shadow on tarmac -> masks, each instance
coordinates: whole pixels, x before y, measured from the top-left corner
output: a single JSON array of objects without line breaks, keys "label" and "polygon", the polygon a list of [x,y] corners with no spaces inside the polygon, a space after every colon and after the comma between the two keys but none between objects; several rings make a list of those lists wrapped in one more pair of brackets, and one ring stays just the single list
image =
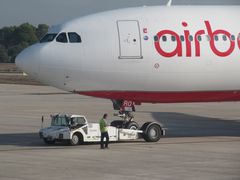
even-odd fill
[{"label": "shadow on tarmac", "polygon": [[227,120],[215,118],[208,117],[204,117],[191,115],[179,113],[165,112],[153,112],[152,115],[155,121],[159,122],[165,129],[166,127],[166,137],[195,137],[216,136],[231,136],[240,137],[240,120]]},{"label": "shadow on tarmac", "polygon": [[[163,128],[166,128],[166,134],[165,138],[172,137],[192,137],[221,136],[225,136],[240,137],[240,120],[227,120],[215,118],[197,116],[185,114],[168,112],[153,112],[152,115],[155,121],[159,122]],[[40,147],[47,146],[43,142],[39,137],[38,133],[17,133],[13,134],[0,134],[0,145],[11,145],[31,147]],[[143,143],[146,141],[130,141],[131,143],[135,142],[136,143]],[[56,144],[54,146],[61,146],[64,144]],[[122,143],[128,143],[128,141],[124,142]]]},{"label": "shadow on tarmac", "polygon": [[24,95],[35,95],[40,96],[40,95],[44,96],[49,95],[70,95],[73,93],[65,92],[51,92],[53,93],[49,92],[51,93],[24,93]]},{"label": "shadow on tarmac", "polygon": [[43,143],[40,139],[38,133],[17,133],[13,134],[0,134],[0,145],[9,145],[26,146],[42,146],[43,144]]}]

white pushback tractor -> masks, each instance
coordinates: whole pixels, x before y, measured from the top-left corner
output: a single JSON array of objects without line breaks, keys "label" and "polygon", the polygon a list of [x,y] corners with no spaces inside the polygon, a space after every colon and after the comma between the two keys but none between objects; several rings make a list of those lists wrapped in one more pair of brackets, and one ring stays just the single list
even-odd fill
[{"label": "white pushback tractor", "polygon": [[[100,128],[98,123],[88,123],[86,117],[82,115],[76,115],[58,114],[51,117],[51,127],[41,128],[39,132],[40,138],[43,139],[46,144],[53,144],[56,142],[67,142],[72,145],[76,145],[87,142],[100,142],[101,133]],[[111,122],[111,125],[107,127],[109,135],[109,141],[112,142],[128,140],[134,140],[142,138],[149,142],[156,142],[160,140],[161,136],[165,135],[165,131],[158,123],[154,122],[148,122],[144,124],[140,129],[136,122],[132,121],[132,117],[128,115],[123,114],[118,116],[124,119],[122,120],[118,120]]]}]

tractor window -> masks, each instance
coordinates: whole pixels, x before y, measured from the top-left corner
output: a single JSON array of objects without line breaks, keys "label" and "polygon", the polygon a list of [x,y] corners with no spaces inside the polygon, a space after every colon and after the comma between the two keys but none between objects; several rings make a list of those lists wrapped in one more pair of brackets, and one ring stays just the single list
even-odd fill
[{"label": "tractor window", "polygon": [[79,124],[86,124],[86,120],[82,117],[76,117],[74,118],[76,123]]},{"label": "tractor window", "polygon": [[54,116],[52,119],[51,125],[54,126],[68,126],[69,124],[69,118],[66,116],[60,116],[56,115],[58,116]]}]

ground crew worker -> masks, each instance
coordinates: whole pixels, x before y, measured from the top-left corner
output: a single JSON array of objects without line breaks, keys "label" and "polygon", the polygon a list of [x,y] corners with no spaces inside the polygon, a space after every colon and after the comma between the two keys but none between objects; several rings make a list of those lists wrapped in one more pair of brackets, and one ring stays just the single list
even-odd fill
[{"label": "ground crew worker", "polygon": [[[106,113],[105,115],[104,113],[103,118],[100,119],[99,122],[101,134],[101,141],[100,146],[101,144],[100,148],[102,149],[107,148],[108,150],[109,137],[107,127],[107,122],[106,120],[108,115]],[[104,138],[106,138],[105,145],[104,147]]]}]

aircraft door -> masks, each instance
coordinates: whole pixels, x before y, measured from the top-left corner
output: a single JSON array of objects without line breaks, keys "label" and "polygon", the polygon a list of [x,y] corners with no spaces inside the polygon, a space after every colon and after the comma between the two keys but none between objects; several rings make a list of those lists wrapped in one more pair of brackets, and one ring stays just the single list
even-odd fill
[{"label": "aircraft door", "polygon": [[117,24],[119,39],[119,59],[142,59],[142,51],[140,33],[139,22],[135,20],[120,20],[116,22],[118,23]]}]

